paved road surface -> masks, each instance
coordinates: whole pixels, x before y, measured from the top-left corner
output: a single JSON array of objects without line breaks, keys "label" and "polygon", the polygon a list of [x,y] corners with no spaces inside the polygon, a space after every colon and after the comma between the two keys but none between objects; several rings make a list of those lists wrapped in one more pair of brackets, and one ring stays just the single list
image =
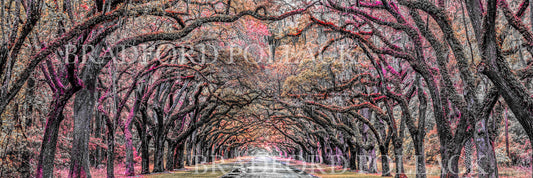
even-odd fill
[{"label": "paved road surface", "polygon": [[223,178],[316,178],[316,176],[311,175],[305,172],[293,167],[286,164],[273,158],[264,156],[255,157],[240,164],[238,164],[238,167],[234,169],[229,173],[221,177]]}]

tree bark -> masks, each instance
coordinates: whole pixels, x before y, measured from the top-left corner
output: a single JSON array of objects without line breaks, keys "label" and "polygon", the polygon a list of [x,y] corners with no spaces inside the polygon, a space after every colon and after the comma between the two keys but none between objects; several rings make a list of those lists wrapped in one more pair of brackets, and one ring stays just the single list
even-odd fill
[{"label": "tree bark", "polygon": [[472,172],[472,165],[473,147],[472,140],[470,139],[465,143],[464,152],[464,158],[465,172],[463,177],[469,177],[469,176]]},{"label": "tree bark", "polygon": [[68,101],[81,87],[79,86],[75,86],[65,91],[61,90],[54,93],[54,99],[50,105],[50,111],[47,117],[47,121],[43,138],[36,171],[36,177],[39,178],[45,177],[43,178],[53,177],[54,161],[60,124],[64,118],[63,111]]},{"label": "tree bark", "polygon": [[107,174],[107,178],[114,178],[114,157],[115,157],[114,153],[115,143],[114,145],[115,137],[114,139],[115,130],[114,123],[109,117],[105,116],[104,116],[106,121],[107,133],[107,148],[108,146],[107,153],[107,166],[106,170]]},{"label": "tree bark", "polygon": [[[192,136],[189,136],[186,146],[187,153],[186,160],[186,164],[187,166],[191,166],[193,161],[193,156],[192,149],[193,151],[193,146],[192,142],[193,138]],[[194,136],[194,133],[193,134]]]},{"label": "tree bark", "polygon": [[182,143],[183,144],[178,144],[175,151],[174,158],[174,168],[176,169],[180,169],[184,168],[184,162],[183,158],[184,158],[183,152],[184,154],[184,144]]},{"label": "tree bark", "polygon": [[[503,59],[496,37],[496,31],[497,1],[494,0],[488,1],[486,17],[484,23],[484,32],[485,32],[481,48],[483,60],[478,69],[492,81],[498,89],[501,95],[520,123],[528,135],[531,141],[533,138],[533,101],[527,90],[510,70],[507,62]],[[492,153],[490,151],[494,152],[490,145],[480,145],[478,152],[485,153],[489,160],[492,159]],[[496,170],[488,172],[490,177],[493,173],[497,177],[497,168]],[[488,133],[479,138],[488,139]],[[486,163],[483,167],[489,166],[496,163]],[[490,144],[490,142],[484,142]]]},{"label": "tree bark", "polygon": [[360,147],[359,148],[358,154],[359,152],[358,159],[358,166],[360,170],[365,172],[369,171],[367,169],[367,157],[366,159],[367,154],[365,149],[362,146]]},{"label": "tree bark", "polygon": [[154,158],[154,165],[153,172],[162,172],[164,171],[163,167],[164,147],[164,143],[165,141],[162,126],[156,130],[156,132],[154,140],[155,149]]},{"label": "tree bark", "polygon": [[[88,145],[91,129],[91,121],[93,117],[94,110],[95,104],[95,81],[93,76],[93,80],[87,80],[86,86],[87,87],[83,89],[76,95],[74,103],[74,129],[71,153],[71,163],[69,173],[69,177],[91,177],[89,166],[89,154]],[[93,75],[92,73],[87,75]]]},{"label": "tree bark", "polygon": [[357,163],[356,165],[357,157],[357,151],[354,145],[349,141],[347,141],[349,148],[350,157],[349,158],[349,168],[353,171],[354,171],[358,170]]},{"label": "tree bark", "polygon": [[126,158],[126,166],[125,164],[126,170],[125,175],[127,176],[131,176],[135,175],[134,166],[134,159],[133,146],[131,128],[131,124],[128,124],[125,129],[124,132],[125,136]]},{"label": "tree bark", "polygon": [[[419,103],[419,113],[418,124],[417,128],[411,128],[415,124],[406,123],[411,134],[411,138],[413,139],[413,143],[415,148],[416,164],[416,178],[426,178],[426,168],[424,142],[424,138],[426,134],[425,127],[426,120],[427,104],[427,97],[421,85],[421,79],[422,78],[418,77],[417,84],[417,91]],[[411,121],[405,121],[408,122],[413,122]]]},{"label": "tree bark", "polygon": [[60,124],[64,117],[62,113],[64,106],[55,107],[57,101],[53,101],[51,109],[49,113],[45,130],[43,137],[36,173],[36,178],[49,178],[53,177],[54,161],[56,150],[57,141],[59,129]]},{"label": "tree bark", "polygon": [[[97,113],[96,114],[94,125],[95,123],[93,131],[94,133],[94,137],[98,139],[103,139],[101,133],[103,129],[102,128],[102,118],[101,114]],[[101,147],[97,147],[96,151],[93,155],[91,166],[98,168],[101,162],[101,160],[104,160],[102,156],[103,150],[102,152],[103,148]]]},{"label": "tree bark", "polygon": [[[131,176],[135,175],[134,164],[133,140],[133,136],[131,131],[132,129],[133,120],[139,107],[142,96],[140,93],[136,92],[136,95],[134,103],[130,110],[130,111],[125,123],[119,120],[120,124],[123,129],[125,137],[126,157],[126,170],[125,175],[127,176]],[[117,120],[119,119],[118,117]]]},{"label": "tree bark", "polygon": [[376,156],[376,150],[374,146],[371,150],[370,149],[368,153],[369,155],[369,164],[368,169],[369,173],[377,173],[377,169]]},{"label": "tree bark", "polygon": [[379,148],[381,156],[382,170],[382,175],[383,177],[387,177],[391,176],[391,173],[389,163],[388,149],[388,145],[386,142],[385,145],[380,145]]},{"label": "tree bark", "polygon": [[321,142],[321,149],[320,147],[321,153],[321,162],[326,165],[330,165],[331,164],[328,158],[328,154],[327,154],[325,139],[322,139]]},{"label": "tree bark", "polygon": [[509,159],[511,159],[509,148],[509,141],[508,128],[509,120],[508,122],[507,108],[506,108],[504,113],[505,121],[505,140],[506,150],[506,154]]},{"label": "tree bark", "polygon": [[425,178],[426,176],[426,170],[425,155],[423,141],[413,141],[415,149],[416,163],[416,177],[419,178]]},{"label": "tree bark", "polygon": [[173,171],[171,170],[175,169],[175,165],[174,160],[175,162],[175,157],[174,157],[177,145],[177,142],[174,142],[167,140],[167,146],[166,167],[165,167],[167,171]]},{"label": "tree bark", "polygon": [[478,176],[481,178],[493,178],[498,177],[497,161],[492,143],[489,138],[489,134],[487,131],[486,123],[487,124],[486,119],[483,119],[476,124],[476,129],[474,135],[474,139],[476,144],[476,148],[478,168]]},{"label": "tree bark", "polygon": [[[400,177],[404,174],[403,159],[403,151],[402,144],[398,143],[393,144],[395,145],[393,149],[394,149],[395,160],[396,172],[395,176],[396,178]],[[394,141],[397,142],[399,142],[399,140]]]},{"label": "tree bark", "polygon": [[137,133],[138,133],[140,138],[141,144],[141,174],[148,174],[150,173],[149,168],[149,140],[146,129],[146,125],[142,123],[136,122]]}]

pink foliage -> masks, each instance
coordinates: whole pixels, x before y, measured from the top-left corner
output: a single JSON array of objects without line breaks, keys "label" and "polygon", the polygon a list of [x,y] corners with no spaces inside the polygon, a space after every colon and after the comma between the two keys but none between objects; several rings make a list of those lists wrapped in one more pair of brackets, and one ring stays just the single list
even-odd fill
[{"label": "pink foliage", "polygon": [[268,32],[268,27],[263,23],[258,21],[252,20],[248,21],[247,21],[246,25],[247,31],[253,34],[258,35],[270,35],[269,30]]},{"label": "pink foliage", "polygon": [[245,22],[245,29],[247,33],[248,36],[255,41],[260,43],[261,45],[265,45],[262,41],[264,40],[260,39],[264,36],[269,36],[270,34],[270,33],[267,26],[263,23],[259,21],[253,20],[249,20]]}]

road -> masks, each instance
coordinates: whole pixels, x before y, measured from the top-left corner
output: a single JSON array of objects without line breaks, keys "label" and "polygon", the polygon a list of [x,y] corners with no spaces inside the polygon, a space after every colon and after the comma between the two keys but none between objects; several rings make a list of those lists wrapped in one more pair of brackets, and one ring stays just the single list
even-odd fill
[{"label": "road", "polygon": [[311,175],[305,172],[293,167],[271,157],[263,156],[257,156],[259,157],[254,157],[239,164],[235,164],[236,168],[230,172],[221,177],[223,178],[316,178],[316,176]]}]

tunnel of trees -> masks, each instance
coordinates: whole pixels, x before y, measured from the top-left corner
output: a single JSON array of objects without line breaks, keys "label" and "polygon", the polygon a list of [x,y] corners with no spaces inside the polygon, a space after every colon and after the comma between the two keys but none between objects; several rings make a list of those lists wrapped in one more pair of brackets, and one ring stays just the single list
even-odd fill
[{"label": "tunnel of trees", "polygon": [[259,148],[277,156],[344,167],[350,170],[404,178],[407,172],[425,178],[429,167],[438,167],[440,177],[499,177],[502,169],[520,169],[522,175],[531,176],[533,127],[533,11],[530,0],[279,0],[260,1],[249,0],[1,0],[0,85],[0,177],[61,177],[60,172],[68,172],[68,177],[91,177],[92,169],[105,170],[106,177],[115,177],[119,168],[127,176],[176,170],[198,163],[249,155]]}]

